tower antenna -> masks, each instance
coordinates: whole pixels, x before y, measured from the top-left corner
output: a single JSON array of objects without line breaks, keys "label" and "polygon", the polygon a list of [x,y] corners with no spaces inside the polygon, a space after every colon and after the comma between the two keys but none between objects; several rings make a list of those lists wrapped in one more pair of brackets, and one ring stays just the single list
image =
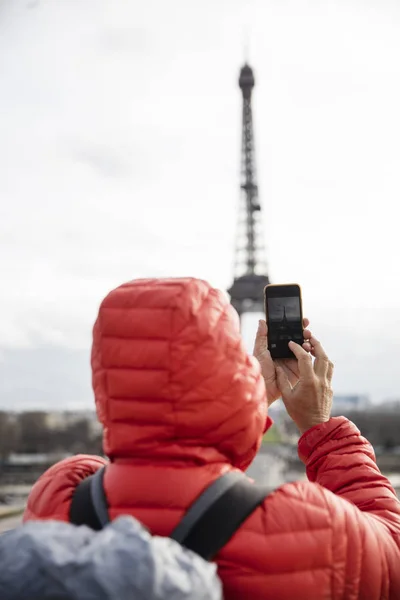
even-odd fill
[{"label": "tower antenna", "polygon": [[248,28],[247,26],[244,30],[243,38],[244,40],[244,63],[247,64],[250,62],[250,37]]}]

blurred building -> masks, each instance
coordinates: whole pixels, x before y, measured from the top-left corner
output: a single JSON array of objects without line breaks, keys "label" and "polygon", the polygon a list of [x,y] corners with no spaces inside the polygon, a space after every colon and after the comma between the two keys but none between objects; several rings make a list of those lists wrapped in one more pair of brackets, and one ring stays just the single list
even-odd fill
[{"label": "blurred building", "polygon": [[49,429],[66,429],[82,421],[88,422],[91,435],[96,436],[102,431],[102,427],[97,418],[95,411],[54,411],[46,413],[46,424]]},{"label": "blurred building", "polygon": [[384,401],[379,405],[380,412],[392,413],[395,413],[400,414],[400,399],[388,399]]},{"label": "blurred building", "polygon": [[346,415],[346,413],[350,413],[359,411],[363,411],[367,410],[371,408],[371,403],[369,397],[366,395],[360,395],[355,394],[351,395],[335,395],[333,399],[332,414],[335,415]]},{"label": "blurred building", "polygon": [[[355,412],[366,411],[373,409],[375,405],[371,403],[370,399],[367,395],[359,394],[353,394],[351,395],[335,395],[333,399],[332,414],[337,416]],[[277,425],[278,425],[285,420],[287,415],[285,407],[282,401],[278,400],[271,405],[268,410],[268,413]],[[396,412],[400,413],[400,399],[398,400],[389,401],[378,405],[380,410],[382,408],[388,412]]]}]

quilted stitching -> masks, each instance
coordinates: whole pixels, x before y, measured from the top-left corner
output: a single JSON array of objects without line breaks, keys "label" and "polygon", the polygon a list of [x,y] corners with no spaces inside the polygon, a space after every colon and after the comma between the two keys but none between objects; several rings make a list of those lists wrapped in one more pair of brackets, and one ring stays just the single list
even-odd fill
[{"label": "quilted stitching", "polygon": [[[144,430],[146,423],[152,423],[152,401],[159,401],[165,428],[158,423],[156,433],[166,453],[173,452],[176,444],[183,446],[186,457],[192,448],[197,461],[205,451],[209,460],[210,450],[228,456],[235,465],[245,468],[252,459],[258,447],[266,417],[266,403],[258,364],[249,360],[241,339],[237,317],[225,296],[200,280],[188,279],[162,282],[158,280],[142,280],[123,286],[110,293],[100,307],[99,316],[94,328],[94,341],[92,353],[93,381],[98,415],[105,428],[104,446],[107,454],[115,458],[126,455],[127,437],[133,440],[131,454],[150,456],[153,451],[158,455],[160,449],[156,439],[151,443]],[[154,331],[149,322],[147,340],[143,338],[144,325],[140,325],[140,339],[144,352],[156,344],[155,333],[169,342],[169,369],[161,371],[158,375],[161,389],[153,390],[155,374],[151,364],[121,369],[113,359],[113,368],[107,368],[103,356],[103,348],[107,343],[107,353],[111,357],[110,344],[114,344],[117,356],[120,332],[111,329],[116,310],[121,320],[125,320],[130,332],[129,339],[137,352],[137,340],[134,335],[136,314],[151,310],[154,303],[159,319],[161,311],[170,314],[162,320],[171,322],[169,335]],[[134,405],[140,414],[140,419],[137,423],[133,416],[122,423],[114,416],[113,404],[121,397],[134,400]],[[171,296],[171,286],[175,286],[176,294]],[[198,447],[194,450],[197,435]],[[150,415],[146,420],[146,409]]]}]

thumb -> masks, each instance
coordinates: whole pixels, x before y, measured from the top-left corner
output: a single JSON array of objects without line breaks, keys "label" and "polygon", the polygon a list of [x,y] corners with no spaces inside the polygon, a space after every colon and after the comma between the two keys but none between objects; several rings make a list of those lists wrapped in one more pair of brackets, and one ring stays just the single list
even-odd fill
[{"label": "thumb", "polygon": [[288,378],[286,374],[281,366],[276,366],[277,382],[279,390],[282,395],[282,399],[285,401],[286,398],[288,398],[292,390],[292,388]]},{"label": "thumb", "polygon": [[259,320],[259,322],[255,340],[253,352],[254,356],[258,356],[265,352],[267,348],[267,323],[263,320]]}]

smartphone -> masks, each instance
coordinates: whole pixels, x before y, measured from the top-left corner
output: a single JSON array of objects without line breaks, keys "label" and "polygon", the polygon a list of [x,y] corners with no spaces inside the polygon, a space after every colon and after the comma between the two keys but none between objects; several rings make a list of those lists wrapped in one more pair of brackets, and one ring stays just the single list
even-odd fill
[{"label": "smartphone", "polygon": [[301,345],[304,341],[303,330],[303,316],[301,294],[301,287],[297,284],[270,284],[265,287],[264,292],[265,302],[266,320],[268,328],[268,348],[273,359],[294,358],[294,355],[288,346],[288,342],[291,340]]}]

